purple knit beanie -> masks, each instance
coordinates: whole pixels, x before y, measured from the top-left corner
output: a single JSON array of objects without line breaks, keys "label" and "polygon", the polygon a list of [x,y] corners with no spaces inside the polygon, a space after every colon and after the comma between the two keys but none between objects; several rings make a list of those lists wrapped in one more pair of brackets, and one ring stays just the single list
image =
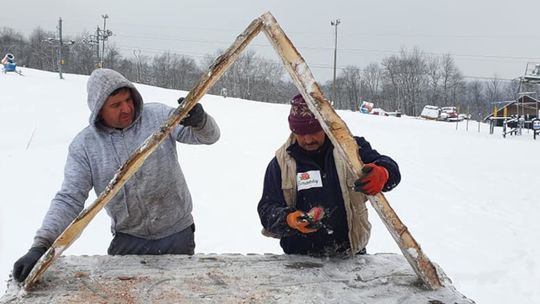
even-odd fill
[{"label": "purple knit beanie", "polygon": [[288,118],[290,130],[295,134],[304,135],[318,132],[322,130],[322,128],[320,124],[313,114],[309,109],[304,99],[300,93],[292,98],[291,103],[291,108],[290,113]]}]

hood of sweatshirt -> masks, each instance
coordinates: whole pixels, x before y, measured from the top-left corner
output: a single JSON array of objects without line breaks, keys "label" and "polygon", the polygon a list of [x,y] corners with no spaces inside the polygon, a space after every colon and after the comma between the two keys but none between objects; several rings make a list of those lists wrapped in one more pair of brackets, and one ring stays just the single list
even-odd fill
[{"label": "hood of sweatshirt", "polygon": [[89,124],[97,128],[102,128],[105,126],[100,122],[99,115],[100,111],[108,97],[112,92],[119,88],[126,87],[131,90],[135,111],[134,122],[138,119],[142,111],[143,105],[143,100],[141,95],[132,82],[116,71],[109,69],[101,68],[93,71],[88,80],[87,85],[87,95],[88,93],[87,101],[91,114],[89,120]]}]

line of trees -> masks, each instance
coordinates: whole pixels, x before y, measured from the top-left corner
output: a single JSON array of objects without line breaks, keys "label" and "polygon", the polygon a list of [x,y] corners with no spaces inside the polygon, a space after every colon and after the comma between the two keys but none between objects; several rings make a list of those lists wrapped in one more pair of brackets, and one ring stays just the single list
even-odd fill
[{"label": "line of trees", "polygon": [[[418,116],[425,105],[446,106],[455,106],[459,108],[461,113],[468,113],[475,119],[480,120],[490,113],[498,102],[516,100],[518,91],[539,92],[537,85],[523,84],[520,88],[520,80],[504,81],[495,76],[491,79],[466,81],[454,60],[449,54],[438,56],[429,56],[415,48],[411,50],[402,49],[399,54],[384,58],[381,63],[372,63],[362,69],[355,66],[348,66],[341,71],[340,75],[336,80],[336,107],[344,109],[354,109],[358,107],[358,99],[373,102],[375,106],[390,111],[399,111],[410,116]],[[326,91],[331,92],[331,83],[326,83]]]},{"label": "line of trees", "polygon": [[[166,88],[184,90],[192,89],[214,60],[223,51],[216,51],[215,56],[206,55],[199,63],[189,56],[168,52],[153,56],[144,55],[141,51],[134,51],[131,57],[124,57],[113,44],[107,44],[103,60],[103,66],[109,68],[117,70],[131,80],[135,82]],[[285,76],[285,70],[281,64],[263,57],[257,56],[253,50],[248,49],[244,52],[215,85],[210,89],[209,94],[221,94],[225,88],[229,97],[236,97],[267,102],[286,103],[297,91],[295,87]],[[55,37],[55,33],[45,31],[40,28],[35,29],[26,40],[20,33],[8,28],[1,28],[0,33],[0,55],[9,52],[15,54],[17,65],[48,71],[57,71],[59,62],[57,44],[48,43],[48,38]],[[63,72],[69,73],[89,75],[98,65],[99,60],[95,45],[84,42],[90,34],[84,33],[76,37],[68,37],[63,40],[74,40],[75,44],[63,48]]]},{"label": "line of trees", "polygon": [[[470,113],[474,119],[481,119],[493,109],[493,102],[516,99],[519,81],[503,81],[495,77],[488,80],[466,81],[450,55],[429,56],[416,48],[411,50],[402,49],[399,54],[386,57],[379,63],[372,63],[365,67],[347,66],[340,71],[336,79],[336,98],[333,102],[335,108],[357,110],[362,101],[368,101],[387,111],[399,111],[405,115],[418,116],[425,105],[448,106],[458,106],[461,113]],[[168,52],[150,57],[139,51],[134,51],[131,57],[124,57],[114,45],[109,42],[103,60],[103,66],[119,71],[132,81],[172,89],[191,90],[213,60],[223,52],[219,50],[213,55],[206,55],[199,63],[189,56]],[[214,94],[223,94],[225,90],[228,96],[275,103],[286,103],[298,91],[289,79],[281,62],[277,62],[257,55],[253,50],[247,49],[214,86],[209,93]],[[9,52],[14,54],[18,65],[48,71],[57,71],[59,62],[57,44],[48,43],[48,38],[55,37],[55,33],[36,28],[27,38],[10,28],[1,28],[0,33],[0,57]],[[95,45],[84,43],[87,32],[75,37],[65,39],[77,41],[73,45],[64,47],[63,51],[64,63],[62,68],[65,73],[89,74],[96,68],[98,60]],[[320,85],[326,96],[332,97],[332,80]],[[536,91],[537,87],[527,87],[526,91]]]}]

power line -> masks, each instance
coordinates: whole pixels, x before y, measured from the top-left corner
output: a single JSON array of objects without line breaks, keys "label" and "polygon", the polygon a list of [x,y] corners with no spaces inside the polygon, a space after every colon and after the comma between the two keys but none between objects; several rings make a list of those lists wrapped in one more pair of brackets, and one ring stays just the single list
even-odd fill
[{"label": "power line", "polygon": [[[517,39],[536,40],[540,38],[538,35],[472,35],[450,34],[432,34],[414,33],[410,34],[402,33],[385,33],[363,32],[347,32],[345,31],[341,33],[342,37],[357,36],[393,37],[422,37],[445,38],[483,39],[494,39],[498,40],[505,39]],[[155,25],[144,25],[145,29],[151,28],[164,29],[173,29],[200,30],[220,32],[239,32],[244,29],[204,27],[181,26]],[[321,33],[322,32],[304,31],[289,31],[290,35],[294,33],[301,35],[309,34],[312,35],[327,35],[327,32]],[[141,24],[129,23],[115,22],[115,25],[124,25],[132,30],[133,28]],[[189,40],[170,38],[165,38],[153,35],[149,39],[168,40],[189,41]],[[144,36],[124,34],[116,36],[132,37],[135,38],[143,38]],[[330,48],[310,47],[308,48],[323,49],[332,49]],[[378,50],[374,51],[389,52],[395,52],[397,51]],[[469,55],[465,54],[459,56],[483,56],[481,55]],[[204,42],[208,43],[208,41],[200,40],[197,42]],[[29,28],[23,28],[23,30],[29,31]],[[70,32],[70,34],[78,34],[75,32]],[[230,41],[225,42],[218,42],[221,43],[230,43]],[[351,50],[361,50],[359,49],[348,49]],[[498,58],[502,56],[494,56]]]},{"label": "power line", "polygon": [[[439,56],[448,54],[452,56],[459,57],[479,58],[486,59],[498,59],[521,60],[525,60],[540,61],[540,57],[522,56],[493,55],[464,54],[449,52],[434,52],[422,51],[426,54]],[[132,35],[118,34],[115,36],[142,39],[168,41],[188,42],[210,44],[218,44],[229,45],[231,41],[202,40],[198,39],[188,39],[172,38],[156,36],[146,36]],[[341,47],[339,51],[346,52],[375,53],[378,54],[399,54],[401,50],[374,49],[356,48],[346,48]],[[296,45],[297,49],[310,50],[332,51],[334,47],[324,47],[300,45]],[[254,43],[249,45],[254,47],[271,48],[273,47],[269,44],[264,44]]]},{"label": "power line", "polygon": [[434,38],[442,38],[446,39],[450,38],[461,39],[492,39],[496,40],[507,39],[522,39],[527,40],[540,39],[540,36],[534,35],[496,35],[471,35],[449,34],[426,34],[418,33],[420,34],[392,33],[368,33],[364,32],[362,33],[344,33],[344,36],[363,36],[386,37],[411,37]]},{"label": "power line", "polygon": [[[184,56],[188,55],[194,57],[198,57],[202,58],[210,54],[205,54],[186,52],[181,52],[161,49],[147,48],[141,48],[129,46],[117,46],[119,49],[129,51],[144,51],[148,53],[158,54],[162,54],[164,52],[169,52],[176,55]],[[316,69],[333,70],[334,67],[330,65],[313,63],[309,65],[311,69]],[[491,80],[495,78],[492,76],[478,76],[464,75],[463,78],[466,79]],[[513,81],[517,78],[509,79],[511,78],[497,78],[497,80],[504,81]],[[342,71],[347,67],[341,66],[336,66],[336,69]]]},{"label": "power line", "polygon": [[[345,30],[341,33],[342,37],[357,36],[391,37],[410,37],[437,38],[480,39],[492,39],[496,40],[507,39],[524,39],[529,40],[540,39],[540,35],[517,35],[513,34],[509,35],[500,35],[478,34],[474,35],[466,34],[436,34],[424,33],[382,32],[348,32]],[[169,30],[173,29],[180,30],[187,30],[191,31],[196,30],[209,31],[228,32],[238,33],[244,30],[244,28],[207,27],[158,25],[152,24],[143,26],[146,29],[151,28],[165,30]],[[286,31],[290,34],[296,34],[303,35],[307,34],[320,36],[323,35],[328,35],[328,32],[302,31]],[[131,28],[141,26],[141,24],[131,23],[116,22],[115,25],[121,26],[123,25]]]},{"label": "power line", "polygon": [[[114,35],[118,37],[143,39],[154,40],[187,42],[209,44],[215,45],[218,44],[229,45],[231,41],[222,41],[198,39],[190,39],[172,38],[161,36],[152,35],[152,36],[121,34]],[[92,38],[84,42],[97,44],[97,54],[99,65],[102,66],[104,54],[104,44],[108,37],[112,36],[112,32],[106,29],[106,23],[107,15],[101,15],[104,19],[104,29],[97,28],[96,36],[89,36]],[[468,58],[494,59],[525,60],[540,61],[539,57],[513,56],[487,55],[461,54],[451,53],[443,53],[429,52],[421,51],[425,54],[441,56],[448,54],[455,57]],[[195,57],[203,57],[210,54],[208,53],[203,54],[191,52],[171,52],[171,50],[160,48],[144,48],[129,46],[121,46],[120,49],[137,50],[144,50],[145,52],[156,53],[170,52],[174,54],[183,55],[187,55]],[[402,51],[393,50],[354,48],[339,48],[343,52],[352,52],[386,54],[398,54]],[[317,69],[326,69],[343,70],[345,67],[335,65],[335,67],[323,64],[312,64],[311,67]],[[333,48],[327,47],[321,47],[297,45],[297,49],[308,50],[318,50],[329,51]],[[251,43],[250,48],[273,48],[270,44]],[[481,76],[463,76],[467,79],[482,79],[484,80],[493,79],[493,77]],[[511,81],[515,79],[509,79],[497,78],[502,81]],[[103,42],[100,55],[99,44],[102,40]],[[468,37],[478,37],[476,36],[465,36]],[[212,30],[212,28],[206,28]]]}]

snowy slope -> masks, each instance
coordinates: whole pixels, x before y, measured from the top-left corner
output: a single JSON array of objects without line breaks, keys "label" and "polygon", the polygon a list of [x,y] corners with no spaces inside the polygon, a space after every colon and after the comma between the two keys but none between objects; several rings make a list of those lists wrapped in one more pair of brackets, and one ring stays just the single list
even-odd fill
[{"label": "snowy slope", "polygon": [[[442,267],[460,292],[479,303],[533,303],[539,299],[540,266],[536,259],[540,254],[538,235],[540,224],[535,218],[540,212],[537,187],[540,182],[539,142],[533,140],[531,134],[503,139],[498,129],[495,135],[489,135],[487,126],[470,123],[468,132],[464,123],[456,124],[404,118],[370,116],[346,111],[338,111],[354,134],[365,136],[379,152],[392,156],[401,166],[403,181],[387,198],[430,258]],[[67,147],[72,137],[87,124],[89,113],[86,103],[86,76],[65,75],[66,80],[59,80],[57,74],[28,69],[24,69],[25,76],[0,73],[0,273],[2,281],[6,281],[14,261],[27,250],[51,199],[61,184]],[[219,123],[222,133],[221,141],[211,146],[193,146],[179,145],[179,157],[194,199],[194,214],[197,226],[196,251],[203,253],[281,253],[278,241],[261,236],[256,208],[261,192],[264,171],[275,150],[288,136],[287,118],[289,106],[270,104],[208,95],[201,101],[205,108]],[[78,240],[65,254],[105,254],[111,237],[108,217],[104,213],[99,215]],[[367,252],[401,252],[372,209],[371,221],[375,225]],[[187,93],[139,85],[145,101],[161,101],[174,106],[176,98]],[[0,294],[6,287],[0,281]]]}]

